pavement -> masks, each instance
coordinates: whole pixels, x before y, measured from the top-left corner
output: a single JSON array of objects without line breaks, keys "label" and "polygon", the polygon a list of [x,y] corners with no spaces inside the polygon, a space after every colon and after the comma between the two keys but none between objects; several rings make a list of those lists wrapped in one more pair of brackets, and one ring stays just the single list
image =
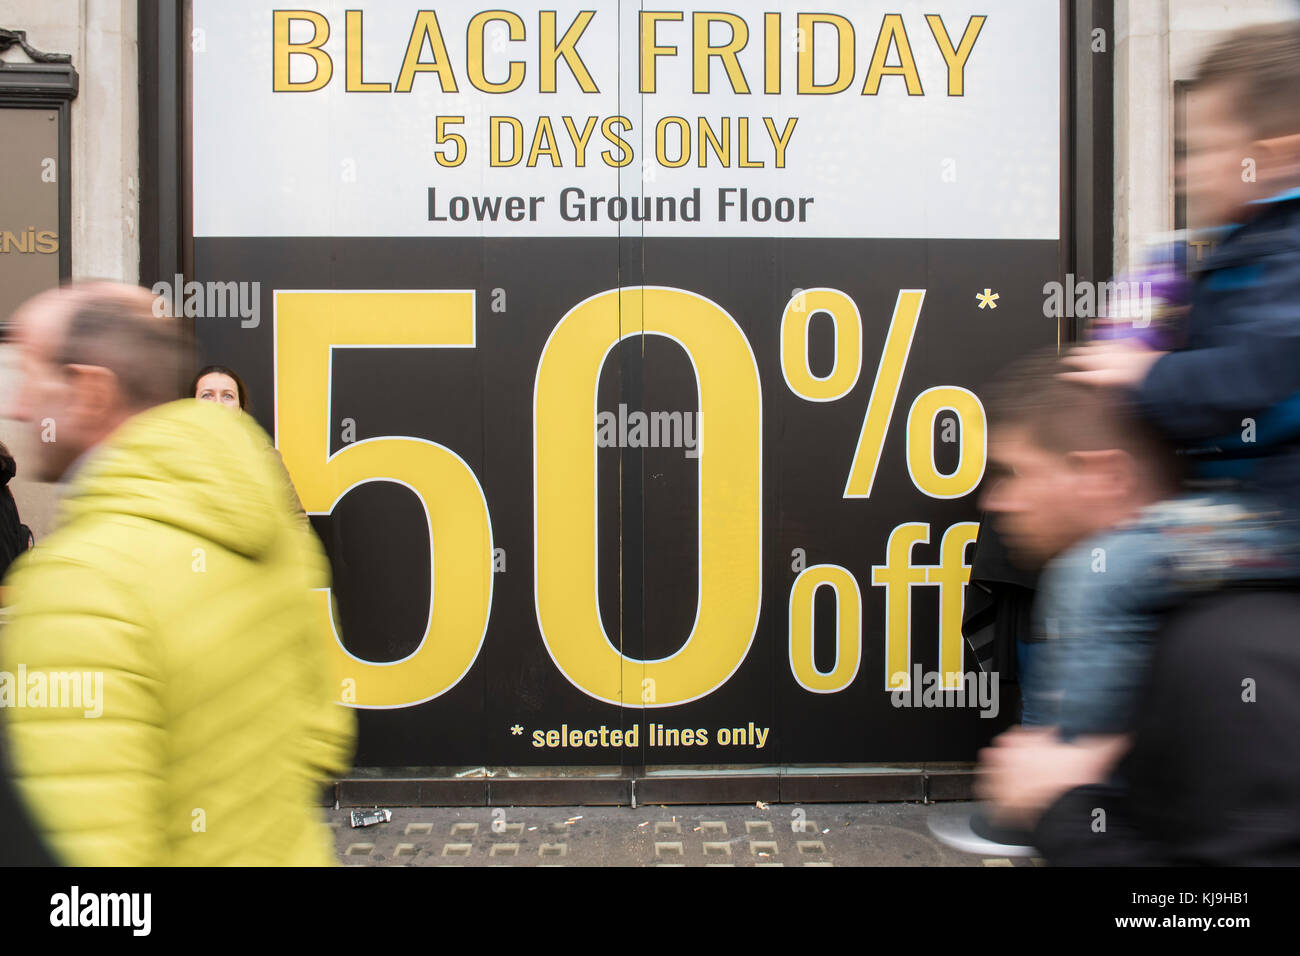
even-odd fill
[{"label": "pavement", "polygon": [[785,804],[686,806],[391,808],[391,821],[363,828],[350,827],[350,809],[326,809],[341,864],[355,866],[840,866],[1042,866],[1042,859],[965,853],[942,844],[932,836],[929,825],[971,812],[975,803],[945,803],[811,804],[804,806]]}]

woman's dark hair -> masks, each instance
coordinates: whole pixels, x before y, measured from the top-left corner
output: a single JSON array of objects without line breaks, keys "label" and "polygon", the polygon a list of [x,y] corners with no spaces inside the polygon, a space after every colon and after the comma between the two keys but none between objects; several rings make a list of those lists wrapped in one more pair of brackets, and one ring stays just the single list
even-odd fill
[{"label": "woman's dark hair", "polygon": [[16,503],[7,483],[16,474],[16,464],[7,447],[0,443],[0,475],[3,479],[0,483],[0,577],[5,574],[13,560],[24,551],[31,547],[33,540],[30,529],[21,523]]},{"label": "woman's dark hair", "polygon": [[16,475],[16,462],[12,455],[4,444],[0,441],[0,486],[7,486],[8,482]]},{"label": "woman's dark hair", "polygon": [[191,397],[195,396],[199,382],[204,376],[214,373],[222,374],[231,378],[237,386],[239,406],[245,411],[247,402],[245,385],[239,375],[229,368],[218,365],[209,365],[199,370],[192,381],[189,391]]}]

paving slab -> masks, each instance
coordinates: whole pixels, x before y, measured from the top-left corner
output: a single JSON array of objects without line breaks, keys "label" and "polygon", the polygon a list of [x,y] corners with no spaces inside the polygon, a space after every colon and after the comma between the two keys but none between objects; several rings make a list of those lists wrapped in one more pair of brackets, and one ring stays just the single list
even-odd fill
[{"label": "paving slab", "polygon": [[392,821],[354,830],[349,823],[350,809],[325,810],[334,833],[336,849],[343,865],[378,866],[666,866],[670,867],[805,866],[1036,866],[1043,861],[1030,857],[1009,858],[965,853],[943,845],[932,836],[927,823],[934,814],[952,815],[971,811],[973,803],[950,802],[938,804],[796,804],[610,807],[391,807]]}]

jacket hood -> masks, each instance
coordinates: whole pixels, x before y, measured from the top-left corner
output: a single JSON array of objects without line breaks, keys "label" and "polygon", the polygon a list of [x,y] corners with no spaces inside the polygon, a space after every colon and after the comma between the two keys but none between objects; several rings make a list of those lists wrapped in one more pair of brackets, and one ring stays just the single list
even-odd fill
[{"label": "jacket hood", "polygon": [[147,410],[129,419],[89,454],[86,461],[72,478],[60,510],[58,524],[66,525],[85,515],[118,514],[160,522],[208,540],[224,548],[255,559],[266,553],[283,529],[288,511],[268,435],[246,414],[236,414],[211,402],[183,399]]}]

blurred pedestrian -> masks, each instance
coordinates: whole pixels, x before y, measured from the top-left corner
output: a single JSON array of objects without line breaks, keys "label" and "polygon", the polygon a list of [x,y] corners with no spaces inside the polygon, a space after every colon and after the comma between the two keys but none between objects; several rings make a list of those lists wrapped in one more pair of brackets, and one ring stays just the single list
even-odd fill
[{"label": "blurred pedestrian", "polygon": [[[1117,392],[1062,380],[1055,355],[1040,355],[1014,365],[987,395],[991,419],[990,475],[981,500],[1014,555],[1028,566],[1044,565],[1034,611],[1034,629],[1045,638],[1024,679],[1027,726],[1004,735],[983,755],[984,791],[994,802],[1002,819],[1030,828],[1054,799],[1073,787],[1104,781],[1128,746],[1156,649],[1156,636],[1170,612],[1205,594],[1243,585],[1289,588],[1300,584],[1300,535],[1292,518],[1267,500],[1236,493],[1187,493],[1180,490],[1180,461],[1174,449],[1134,415]],[[1240,823],[1225,817],[1212,824],[1230,830]]]},{"label": "blurred pedestrian", "polygon": [[1045,807],[1032,836],[1042,855],[1055,865],[1209,866],[1300,865],[1300,644],[1295,637],[1295,621],[1300,618],[1300,590],[1231,587],[1196,599],[1171,614],[1158,634],[1147,682],[1140,688],[1130,750],[1111,774],[1086,774],[1067,746],[1019,747],[1013,738],[985,753],[985,784],[1003,805]]},{"label": "blurred pedestrian", "polygon": [[1199,273],[1186,322],[1184,349],[1166,352],[1147,348],[1134,339],[1079,348],[1068,359],[1075,381],[1128,388],[1141,415],[1177,444],[1194,464],[1193,477],[1228,480],[1255,486],[1293,508],[1300,500],[1300,97],[1300,22],[1259,24],[1231,33],[1202,60],[1188,97],[1185,184],[1190,209],[1209,226],[1229,226]]},{"label": "blurred pedestrian", "polygon": [[[0,866],[52,866],[58,863],[38,835],[25,805],[14,789],[12,770],[9,766],[3,746],[3,736],[0,734]],[[5,714],[0,710],[0,725]]]},{"label": "blurred pedestrian", "polygon": [[328,584],[328,564],[312,537],[299,532],[266,449],[268,439],[252,420],[188,398],[176,402],[186,357],[175,321],[153,316],[153,297],[140,288],[93,282],[42,294],[24,304],[15,315],[23,382],[13,414],[42,433],[33,470],[39,479],[63,481],[64,492],[54,530],[11,573],[11,618],[0,639],[0,670],[27,675],[23,703],[7,709],[6,736],[18,790],[43,837],[59,857],[74,865],[315,865],[333,862],[332,842],[319,810],[320,783],[346,769],[354,733],[353,712],[338,704],[327,655],[330,627],[312,591]]}]

